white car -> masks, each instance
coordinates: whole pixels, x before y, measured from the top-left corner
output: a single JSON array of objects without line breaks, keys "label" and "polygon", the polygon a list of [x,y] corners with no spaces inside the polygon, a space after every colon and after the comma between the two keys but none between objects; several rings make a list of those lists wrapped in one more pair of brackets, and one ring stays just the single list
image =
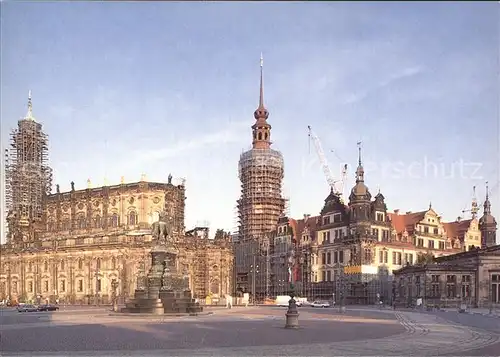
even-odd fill
[{"label": "white car", "polygon": [[309,306],[313,307],[326,308],[330,307],[330,303],[327,301],[321,301],[317,300],[319,301],[315,301]]}]

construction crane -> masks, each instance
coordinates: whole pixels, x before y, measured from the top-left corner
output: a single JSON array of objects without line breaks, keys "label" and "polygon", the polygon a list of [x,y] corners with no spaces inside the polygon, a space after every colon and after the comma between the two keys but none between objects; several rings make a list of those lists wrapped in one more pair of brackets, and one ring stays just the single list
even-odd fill
[{"label": "construction crane", "polygon": [[343,194],[345,181],[347,176],[347,164],[343,165],[341,172],[340,180],[335,180],[333,175],[328,164],[326,157],[323,151],[321,143],[319,138],[312,130],[311,126],[308,126],[309,145],[312,140],[316,150],[324,174],[327,180],[328,185],[332,188],[333,192],[341,198]]},{"label": "construction crane", "polygon": [[462,210],[462,213],[470,212],[472,216],[472,218],[476,218],[479,208],[476,197],[476,186],[473,186],[472,200],[471,204],[471,208],[469,209]]}]

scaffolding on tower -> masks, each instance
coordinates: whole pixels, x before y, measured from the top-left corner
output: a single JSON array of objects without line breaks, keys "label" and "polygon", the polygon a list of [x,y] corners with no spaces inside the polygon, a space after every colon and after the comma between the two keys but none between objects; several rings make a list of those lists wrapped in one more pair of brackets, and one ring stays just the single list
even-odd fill
[{"label": "scaffolding on tower", "polygon": [[[28,111],[25,117],[18,121],[18,127],[10,133],[10,148],[5,150],[5,193],[7,216],[8,232],[7,239],[9,243],[13,243],[26,240],[26,236],[35,225],[41,223],[43,218],[43,208],[45,197],[50,193],[52,185],[52,171],[48,164],[48,136],[43,132],[41,124],[36,121],[32,113],[31,91],[28,98]],[[29,238],[33,240],[33,235]]]}]

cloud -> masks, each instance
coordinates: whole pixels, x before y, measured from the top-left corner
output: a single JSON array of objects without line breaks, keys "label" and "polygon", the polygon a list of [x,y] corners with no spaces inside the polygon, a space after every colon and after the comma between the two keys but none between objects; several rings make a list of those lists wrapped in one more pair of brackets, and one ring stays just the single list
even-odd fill
[{"label": "cloud", "polygon": [[387,78],[381,81],[377,84],[364,90],[348,94],[343,102],[346,104],[353,104],[362,101],[375,91],[389,86],[393,83],[403,79],[409,78],[417,75],[423,72],[422,67],[418,66],[411,66],[413,67],[408,67],[391,75]]},{"label": "cloud", "polygon": [[231,143],[236,143],[242,141],[243,136],[248,136],[249,121],[241,121],[239,122],[231,122],[225,129],[195,136],[181,139],[166,148],[152,148],[136,151],[132,156],[143,162],[146,161],[159,161],[164,159],[188,154],[190,152],[211,147],[217,147]]}]

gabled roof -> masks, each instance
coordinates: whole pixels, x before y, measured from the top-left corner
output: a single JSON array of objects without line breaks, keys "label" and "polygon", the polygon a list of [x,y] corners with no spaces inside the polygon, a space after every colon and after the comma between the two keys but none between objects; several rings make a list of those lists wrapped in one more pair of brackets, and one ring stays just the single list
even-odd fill
[{"label": "gabled roof", "polygon": [[[322,216],[310,216],[303,219],[297,220],[297,229],[298,235],[302,236],[302,235],[306,228],[311,232],[312,232],[316,231],[317,227],[318,219]],[[314,240],[314,235],[312,237]]]},{"label": "gabled roof", "polygon": [[407,214],[403,214],[387,213],[390,219],[394,230],[399,234],[400,234],[407,230],[409,234],[413,233],[414,228],[416,224],[424,219],[425,215],[428,211],[424,211]]},{"label": "gabled roof", "polygon": [[446,233],[446,236],[451,239],[459,238],[462,242],[464,240],[464,236],[468,229],[469,229],[472,219],[467,219],[469,220],[464,220],[452,222],[444,222],[442,223]]}]

